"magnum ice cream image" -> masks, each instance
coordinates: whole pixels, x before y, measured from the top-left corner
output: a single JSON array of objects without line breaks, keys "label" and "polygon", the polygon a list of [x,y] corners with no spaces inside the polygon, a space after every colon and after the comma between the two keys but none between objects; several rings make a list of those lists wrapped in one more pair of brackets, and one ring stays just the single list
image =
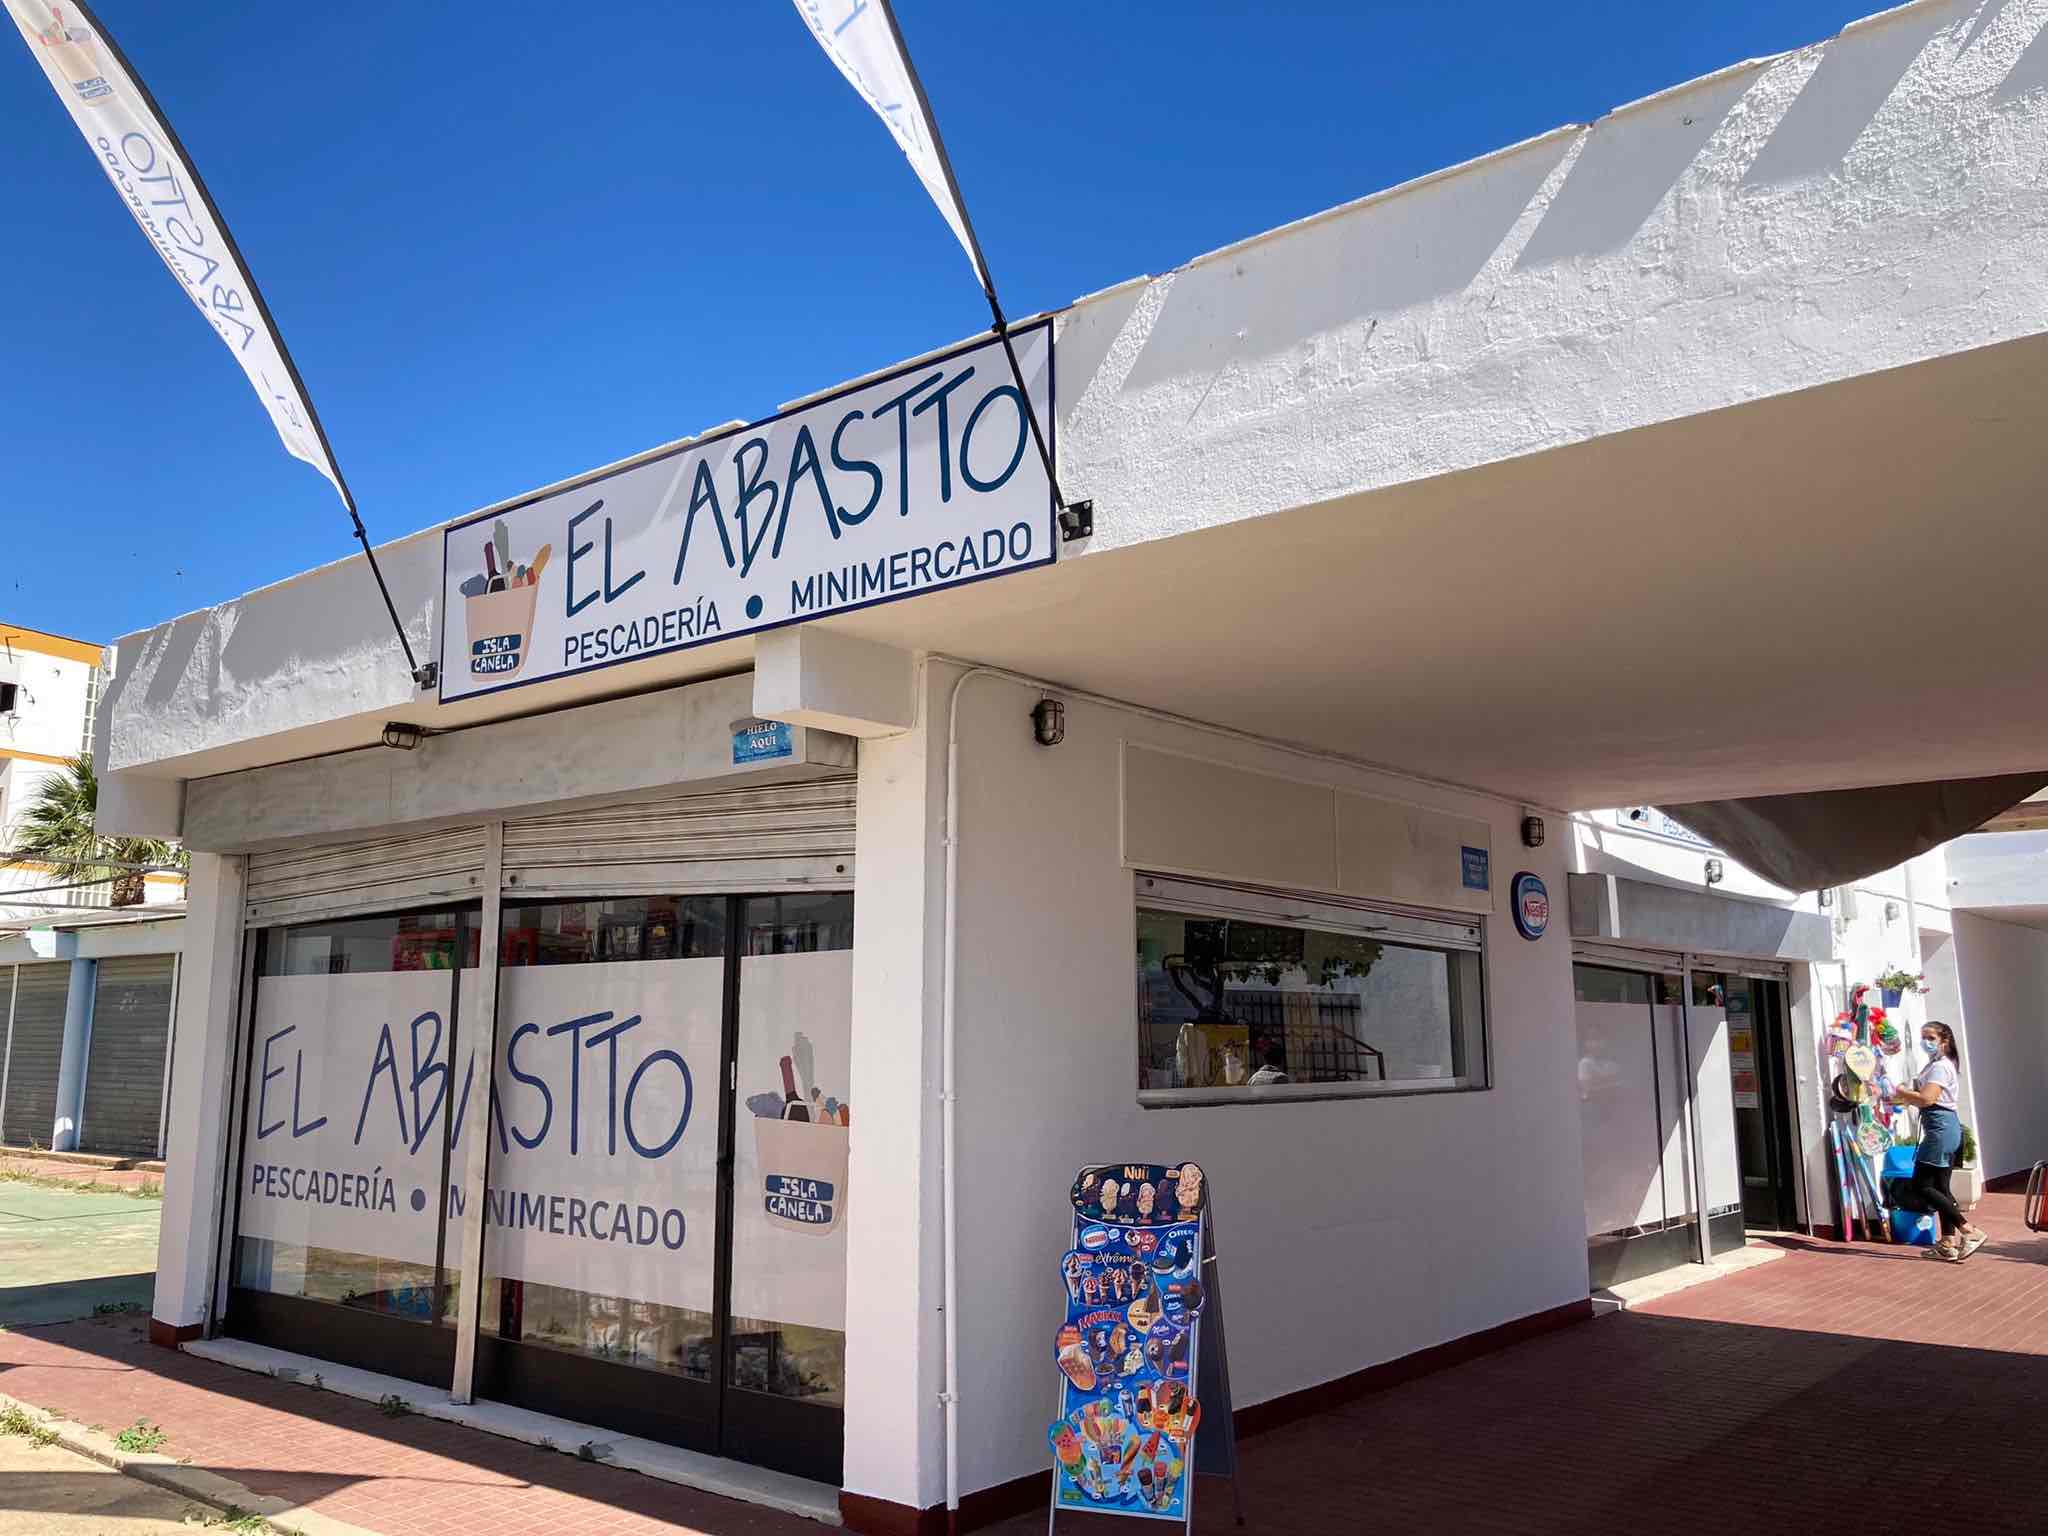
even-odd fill
[{"label": "magnum ice cream image", "polygon": [[61,6],[52,5],[50,22],[38,31],[38,39],[58,71],[70,84],[77,100],[96,105],[109,101],[114,90],[99,64],[97,39],[87,27],[66,23]]},{"label": "magnum ice cream image", "polygon": [[542,545],[530,565],[511,559],[509,533],[504,521],[496,521],[482,547],[483,569],[464,580],[459,590],[463,596],[470,672],[474,675],[502,679],[518,674],[530,649],[540,576],[551,556],[551,545]]}]

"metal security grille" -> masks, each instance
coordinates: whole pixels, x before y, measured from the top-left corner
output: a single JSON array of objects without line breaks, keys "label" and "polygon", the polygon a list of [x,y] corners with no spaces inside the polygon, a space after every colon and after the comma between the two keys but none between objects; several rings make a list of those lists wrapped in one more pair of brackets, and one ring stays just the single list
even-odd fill
[{"label": "metal security grille", "polygon": [[97,966],[79,1144],[82,1151],[154,1157],[158,1148],[165,1056],[170,1036],[174,959],[169,954],[101,959]]},{"label": "metal security grille", "polygon": [[485,832],[481,824],[443,828],[365,841],[301,846],[252,854],[247,863],[246,918],[253,924],[417,906],[444,900],[471,900],[481,895]]},{"label": "metal security grille", "polygon": [[694,889],[748,890],[810,884],[845,886],[852,881],[856,783],[851,775],[732,789],[507,820],[503,844],[507,894],[623,894]]},{"label": "metal security grille", "polygon": [[1249,1026],[1252,1041],[1281,1041],[1289,1075],[1294,1082],[1386,1081],[1386,1055],[1360,1037],[1364,1017],[1362,1001],[1357,995],[1316,993],[1308,991],[1232,989],[1225,994],[1225,1006],[1233,1021]]},{"label": "metal security grille", "polygon": [[0,1137],[12,1145],[49,1145],[54,1124],[65,1012],[71,965],[61,961],[20,965],[7,1064],[4,1106],[0,1106]]}]

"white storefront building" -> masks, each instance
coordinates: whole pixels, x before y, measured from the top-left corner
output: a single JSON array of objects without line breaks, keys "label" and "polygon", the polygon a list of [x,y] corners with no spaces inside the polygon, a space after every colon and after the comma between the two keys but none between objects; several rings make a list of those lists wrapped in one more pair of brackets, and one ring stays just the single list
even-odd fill
[{"label": "white storefront building", "polygon": [[[1895,1078],[1918,1068],[1918,1027],[1938,1019],[1954,1029],[1962,1056],[1961,1115],[1979,1149],[1972,1185],[2023,1175],[2048,1149],[2048,865],[2040,834],[1997,829],[1966,836],[1847,886],[1800,894],[1774,887],[1648,805],[1574,816],[1570,893],[1581,1132],[1591,1279],[1596,1291],[1698,1256],[1697,1212],[1708,1211],[1710,1252],[1727,1253],[1753,1231],[1840,1232],[1839,1172],[1828,1141],[1834,1052],[1828,1028],[1861,982],[1896,1024],[1903,1049],[1888,1065]],[[1886,999],[1874,982],[1888,973],[1920,978],[1921,990]]]},{"label": "white storefront building", "polygon": [[[776,1495],[874,1530],[919,1529],[954,1495],[974,1518],[1042,1494],[1069,1180],[1084,1162],[1197,1159],[1211,1179],[1236,1406],[1267,1424],[1400,1370],[1589,1313],[1578,965],[1773,959],[1779,948],[1633,927],[1577,922],[1600,838],[1634,836],[1574,810],[2024,772],[2048,763],[2029,593],[2043,554],[2048,124],[2037,7],[1922,4],[1077,302],[1026,331],[1025,366],[1092,534],[1064,541],[991,348],[955,348],[380,548],[413,644],[443,667],[438,692],[414,688],[359,560],[323,568],[122,640],[98,745],[109,829],[182,837],[193,851],[156,1334],[251,1362],[311,1356],[410,1380],[422,1401],[500,1404],[800,1476]],[[1516,877],[1547,887],[1553,920],[1524,936]],[[1841,967],[1787,999],[1808,1020]]]}]

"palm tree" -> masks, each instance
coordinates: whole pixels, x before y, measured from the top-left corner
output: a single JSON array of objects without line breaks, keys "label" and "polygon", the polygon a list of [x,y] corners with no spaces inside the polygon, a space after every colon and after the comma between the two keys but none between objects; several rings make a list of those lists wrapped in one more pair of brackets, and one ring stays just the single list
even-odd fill
[{"label": "palm tree", "polygon": [[64,881],[110,882],[113,907],[138,906],[145,898],[145,870],[122,866],[185,867],[185,851],[164,840],[131,837],[119,838],[99,836],[95,824],[97,785],[91,758],[83,754],[66,765],[64,771],[44,778],[21,817],[10,853],[16,858],[48,863]]}]

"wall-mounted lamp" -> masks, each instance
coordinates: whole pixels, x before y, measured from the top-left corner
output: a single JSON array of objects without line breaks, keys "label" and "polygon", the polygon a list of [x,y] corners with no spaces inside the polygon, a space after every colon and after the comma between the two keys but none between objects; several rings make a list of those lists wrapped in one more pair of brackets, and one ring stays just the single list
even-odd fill
[{"label": "wall-mounted lamp", "polygon": [[1832,907],[1834,903],[1834,893],[1832,888],[1822,888],[1817,893],[1818,907],[1824,910]]},{"label": "wall-mounted lamp", "polygon": [[1889,900],[1884,903],[1883,915],[1886,922],[1894,921],[1899,917],[1901,909],[1899,903]]},{"label": "wall-mounted lamp", "polygon": [[1544,845],[1546,838],[1546,826],[1542,817],[1534,815],[1525,815],[1521,822],[1521,838],[1525,847],[1533,849]]},{"label": "wall-mounted lamp", "polygon": [[425,733],[422,727],[408,722],[390,721],[384,724],[381,739],[384,746],[395,749],[409,751],[419,747]]},{"label": "wall-mounted lamp", "polygon": [[1726,876],[1723,861],[1717,858],[1708,858],[1705,862],[1705,882],[1710,886],[1720,884]]},{"label": "wall-mounted lamp", "polygon": [[1049,747],[1059,745],[1064,741],[1066,732],[1066,714],[1063,702],[1053,697],[1041,698],[1031,712],[1034,738],[1039,745]]}]

